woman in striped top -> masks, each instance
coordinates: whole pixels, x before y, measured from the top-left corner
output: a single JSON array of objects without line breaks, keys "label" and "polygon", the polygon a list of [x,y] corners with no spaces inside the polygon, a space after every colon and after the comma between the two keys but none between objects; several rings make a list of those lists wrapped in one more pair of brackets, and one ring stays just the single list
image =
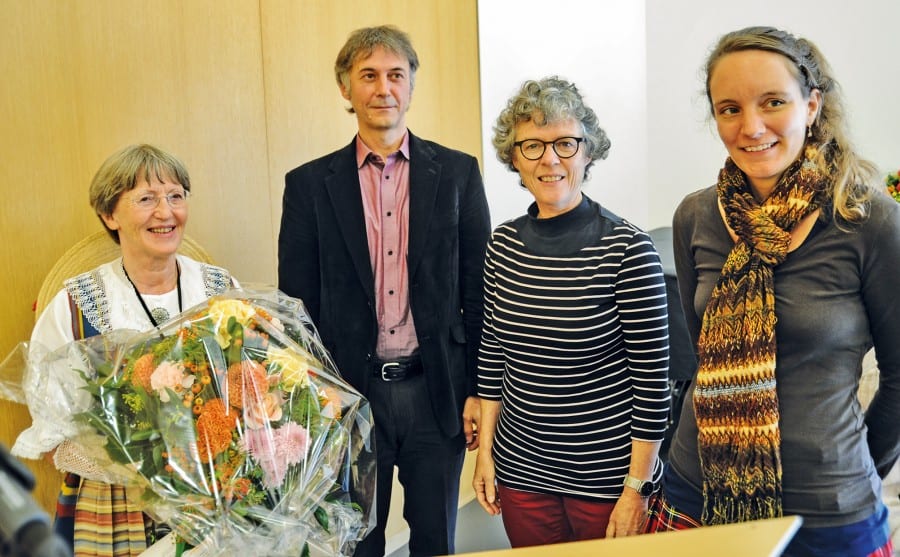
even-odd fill
[{"label": "woman in striped top", "polygon": [[536,198],[526,215],[500,225],[492,235],[485,262],[485,322],[480,355],[478,391],[482,399],[479,449],[473,485],[480,504],[490,514],[502,514],[506,531],[513,547],[640,533],[646,515],[648,498],[662,474],[658,454],[669,408],[666,292],[658,256],[647,234],[583,195],[580,188],[594,160],[605,158],[611,143],[574,85],[556,77],[526,82],[497,119],[493,141],[500,160],[519,173],[522,185]]}]

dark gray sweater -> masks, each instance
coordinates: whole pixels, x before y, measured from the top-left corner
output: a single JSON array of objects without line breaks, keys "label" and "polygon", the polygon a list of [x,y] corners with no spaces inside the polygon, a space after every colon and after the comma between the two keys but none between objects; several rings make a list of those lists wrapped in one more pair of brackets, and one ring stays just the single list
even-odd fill
[{"label": "dark gray sweater", "polygon": [[[871,201],[871,218],[847,232],[838,228],[828,215],[819,222],[805,242],[775,269],[777,357],[776,379],[781,419],[784,513],[803,515],[805,527],[837,526],[856,522],[874,513],[880,497],[879,473],[886,474],[900,452],[900,204],[880,194]],[[692,340],[696,343],[705,306],[733,243],[717,208],[714,186],[689,195],[674,213],[674,247],[680,291]],[[673,469],[699,491],[702,484],[698,453],[696,420],[689,395],[668,455]],[[863,356],[874,345],[881,374],[880,391],[864,416],[856,396]]]}]

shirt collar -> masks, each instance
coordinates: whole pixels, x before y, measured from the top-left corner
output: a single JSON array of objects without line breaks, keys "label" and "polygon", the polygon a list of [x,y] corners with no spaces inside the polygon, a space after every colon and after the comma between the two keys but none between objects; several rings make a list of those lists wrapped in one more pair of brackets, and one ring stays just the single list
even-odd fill
[{"label": "shirt collar", "polygon": [[[360,168],[365,164],[370,155],[379,156],[372,150],[371,150],[357,134],[356,139],[356,153],[357,167]],[[410,160],[409,151],[409,133],[407,129],[404,135],[399,148],[397,152],[401,153],[406,160]]]}]

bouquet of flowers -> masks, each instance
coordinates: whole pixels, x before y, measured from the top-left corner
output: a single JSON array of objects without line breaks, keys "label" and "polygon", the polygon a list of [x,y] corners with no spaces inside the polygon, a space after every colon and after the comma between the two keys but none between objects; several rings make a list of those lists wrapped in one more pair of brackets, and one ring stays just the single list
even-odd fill
[{"label": "bouquet of flowers", "polygon": [[[186,545],[207,547],[217,554],[237,554],[250,548],[255,555],[349,555],[374,521],[375,467],[371,414],[367,400],[342,380],[300,302],[277,291],[257,292],[234,290],[187,311],[158,330],[139,334],[109,334],[77,342],[44,358],[38,371],[66,369],[82,383],[82,392],[54,407],[67,408],[72,415],[52,418],[72,420],[76,433],[70,439],[96,453],[103,469],[141,489],[144,512],[168,525]],[[68,363],[64,366],[51,364],[56,353]]]},{"label": "bouquet of flowers", "polygon": [[896,172],[892,173],[888,173],[885,179],[885,183],[888,193],[892,196],[894,200],[900,202],[900,169]]}]

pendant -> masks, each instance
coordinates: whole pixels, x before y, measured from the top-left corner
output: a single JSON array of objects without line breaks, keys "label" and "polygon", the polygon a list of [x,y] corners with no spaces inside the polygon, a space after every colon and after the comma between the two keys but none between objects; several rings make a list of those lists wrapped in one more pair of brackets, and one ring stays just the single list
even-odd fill
[{"label": "pendant", "polygon": [[162,307],[158,307],[151,310],[151,314],[156,323],[161,324],[168,321],[170,317],[169,311]]}]

